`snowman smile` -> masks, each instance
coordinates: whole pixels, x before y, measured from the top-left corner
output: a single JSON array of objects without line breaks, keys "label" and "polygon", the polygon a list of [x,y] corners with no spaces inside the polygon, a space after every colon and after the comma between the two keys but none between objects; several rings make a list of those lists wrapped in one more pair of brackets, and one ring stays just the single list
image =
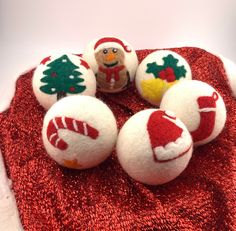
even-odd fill
[{"label": "snowman smile", "polygon": [[108,64],[106,63],[104,63],[105,66],[109,68],[110,67],[112,67],[118,64],[118,61],[116,61],[116,62]]},{"label": "snowman smile", "polygon": [[176,159],[186,154],[192,147],[192,141],[190,137],[186,131],[183,131],[181,135],[176,141],[172,142],[169,143],[164,146],[160,146],[153,148],[153,152],[155,160],[155,162],[160,162],[158,163],[167,162]]}]

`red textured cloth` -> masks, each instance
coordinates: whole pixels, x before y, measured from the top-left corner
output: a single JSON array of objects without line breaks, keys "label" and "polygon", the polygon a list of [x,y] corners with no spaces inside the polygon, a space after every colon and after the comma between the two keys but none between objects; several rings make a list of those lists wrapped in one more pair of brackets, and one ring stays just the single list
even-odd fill
[{"label": "red textured cloth", "polygon": [[[59,166],[47,155],[42,143],[41,132],[45,111],[38,103],[32,92],[31,83],[33,71],[23,75],[18,79],[14,98],[8,110],[0,115],[0,145],[7,169],[8,175],[12,180],[17,204],[24,229],[32,231],[37,230],[163,230],[236,230],[235,212],[235,205],[236,135],[236,101],[232,98],[230,90],[227,84],[227,78],[221,61],[215,56],[203,50],[196,48],[178,48],[173,50],[186,58],[192,69],[193,78],[207,82],[217,89],[222,96],[226,104],[228,115],[225,129],[216,140],[195,150],[187,168],[178,178],[164,185],[158,186],[148,186],[132,180],[121,168],[117,160],[115,150],[106,161],[96,168],[81,171],[67,169]],[[119,128],[132,114],[151,106],[141,99],[133,86],[125,91],[117,94],[106,94],[98,93],[97,97],[105,101],[111,108],[116,116]],[[152,50],[142,50],[137,52],[140,62]]]}]

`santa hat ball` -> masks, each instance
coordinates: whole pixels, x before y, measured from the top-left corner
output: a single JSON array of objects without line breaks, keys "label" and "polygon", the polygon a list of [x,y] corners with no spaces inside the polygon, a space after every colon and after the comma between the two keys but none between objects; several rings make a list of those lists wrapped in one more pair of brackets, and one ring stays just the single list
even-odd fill
[{"label": "santa hat ball", "polygon": [[138,65],[135,81],[136,87],[140,95],[146,100],[150,103],[154,105],[159,106],[163,95],[169,88],[178,82],[188,79],[192,79],[191,69],[187,61],[180,55],[175,52],[168,50],[158,50],[146,56],[146,58]]},{"label": "santa hat ball", "polygon": [[226,108],[223,100],[220,94],[211,86],[204,82],[196,80],[187,80],[189,81],[184,81],[177,84],[168,90],[163,97],[160,107],[164,110],[170,110],[174,112],[178,118],[180,118],[187,127],[191,134],[195,145],[200,145],[205,144],[211,141],[217,137],[223,129],[226,121]]},{"label": "santa hat ball", "polygon": [[83,58],[87,61],[93,70],[96,76],[98,90],[110,93],[114,93],[122,91],[126,89],[133,80],[135,75],[138,64],[138,59],[135,50],[125,40],[114,37],[103,37],[92,41],[88,44],[83,54]]},{"label": "santa hat ball", "polygon": [[77,55],[71,54],[57,54],[44,58],[34,71],[32,82],[33,91],[39,103],[47,110],[56,102],[60,99],[66,96],[79,94],[80,95],[85,95],[94,96],[96,92],[96,80],[93,72],[86,61]]},{"label": "santa hat ball", "polygon": [[148,109],[139,112],[130,118],[123,126],[118,136],[117,146],[116,147],[118,159],[121,165],[127,174],[134,179],[140,182],[151,185],[158,185],[166,183],[176,178],[186,167],[192,155],[193,146],[191,137],[185,125],[171,112],[158,109]]},{"label": "santa hat ball", "polygon": [[81,169],[85,169],[93,167],[101,163],[111,154],[117,138],[117,127],[115,118],[112,112],[106,104],[96,98],[89,96],[81,96],[78,95],[74,96],[68,96],[55,103],[48,111],[45,116],[43,123],[42,135],[44,146],[49,156],[59,164],[68,168]]}]

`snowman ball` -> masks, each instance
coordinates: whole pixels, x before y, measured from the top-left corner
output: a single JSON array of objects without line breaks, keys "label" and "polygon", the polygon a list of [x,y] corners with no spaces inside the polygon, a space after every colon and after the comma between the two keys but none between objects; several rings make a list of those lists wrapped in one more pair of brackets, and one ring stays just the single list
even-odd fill
[{"label": "snowman ball", "polygon": [[178,82],[181,81],[192,78],[191,70],[189,65],[187,61],[183,57],[176,53],[172,51],[168,50],[160,50],[152,53],[147,56],[140,64],[137,69],[135,81],[136,87],[139,93],[145,100],[154,105],[159,106],[163,95],[169,88]]},{"label": "snowman ball", "polygon": [[186,167],[192,155],[193,146],[191,137],[185,125],[171,112],[158,109],[148,109],[139,112],[133,116],[125,123],[120,132],[118,137],[117,146],[116,145],[118,159],[121,165],[130,177],[140,182],[151,185],[158,185],[166,183],[176,178]]},{"label": "snowman ball", "polygon": [[112,112],[106,104],[94,97],[77,95],[75,96],[68,96],[55,103],[46,113],[43,124],[42,134],[44,146],[49,156],[59,164],[68,168],[81,169],[85,169],[93,167],[101,163],[111,154],[117,138],[117,127],[115,118]]},{"label": "snowman ball", "polygon": [[102,37],[104,38],[97,39],[90,42],[84,52],[83,57],[89,64],[93,70],[96,76],[98,90],[104,92],[113,93],[122,91],[126,89],[129,84],[134,78],[138,64],[138,59],[135,50],[125,41],[118,38],[112,37]]},{"label": "snowman ball", "polygon": [[187,80],[189,81],[184,81],[177,84],[167,91],[163,97],[160,107],[165,110],[169,110],[173,111],[176,115],[187,127],[192,136],[195,145],[200,145],[205,144],[211,141],[217,137],[220,133],[224,127],[226,120],[226,108],[223,100],[219,93],[212,87],[206,83],[196,80]]},{"label": "snowman ball", "polygon": [[38,101],[46,110],[50,108],[54,103],[63,97],[76,94],[94,96],[96,92],[96,80],[93,72],[86,61],[77,55],[71,54],[65,54],[61,55],[55,55],[44,58],[38,66],[34,72],[32,83],[34,93]]}]

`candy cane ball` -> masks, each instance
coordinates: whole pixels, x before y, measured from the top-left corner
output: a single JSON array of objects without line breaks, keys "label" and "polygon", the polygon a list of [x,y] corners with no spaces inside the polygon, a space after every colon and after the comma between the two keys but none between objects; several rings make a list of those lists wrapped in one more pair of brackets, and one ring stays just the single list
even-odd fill
[{"label": "candy cane ball", "polygon": [[44,58],[34,71],[32,82],[33,91],[40,105],[44,107],[47,110],[56,102],[60,99],[66,96],[73,95],[84,95],[95,96],[96,90],[96,81],[95,76],[92,70],[86,61],[77,55],[73,54],[56,54],[51,56]]},{"label": "candy cane ball", "polygon": [[134,179],[140,182],[151,185],[158,185],[166,183],[176,178],[186,167],[192,155],[193,146],[191,137],[185,125],[178,119],[175,116],[172,112],[154,109],[148,109],[139,112],[130,118],[124,125],[120,131],[116,147],[118,159],[121,165],[127,174]]},{"label": "candy cane ball", "polygon": [[186,80],[175,85],[168,90],[163,97],[160,107],[165,110],[170,110],[174,112],[179,119],[186,125],[192,136],[195,145],[202,145],[207,143],[211,141],[217,137],[223,129],[225,125],[226,119],[226,109],[225,104],[220,94],[213,87],[206,83],[201,81],[195,80]]},{"label": "candy cane ball", "polygon": [[44,146],[49,156],[59,164],[68,168],[81,169],[85,169],[93,167],[101,163],[111,154],[117,138],[117,127],[116,120],[112,112],[106,104],[96,98],[89,96],[81,96],[68,96],[55,103],[48,111],[45,116],[43,123],[42,135]]},{"label": "candy cane ball", "polygon": [[87,61],[93,70],[96,76],[97,83],[97,87],[99,91],[110,93],[114,93],[122,91],[126,89],[133,80],[135,75],[138,64],[138,59],[135,51],[129,43],[122,39],[114,37],[103,37],[101,38],[95,39],[88,44],[83,54],[83,58]]}]

